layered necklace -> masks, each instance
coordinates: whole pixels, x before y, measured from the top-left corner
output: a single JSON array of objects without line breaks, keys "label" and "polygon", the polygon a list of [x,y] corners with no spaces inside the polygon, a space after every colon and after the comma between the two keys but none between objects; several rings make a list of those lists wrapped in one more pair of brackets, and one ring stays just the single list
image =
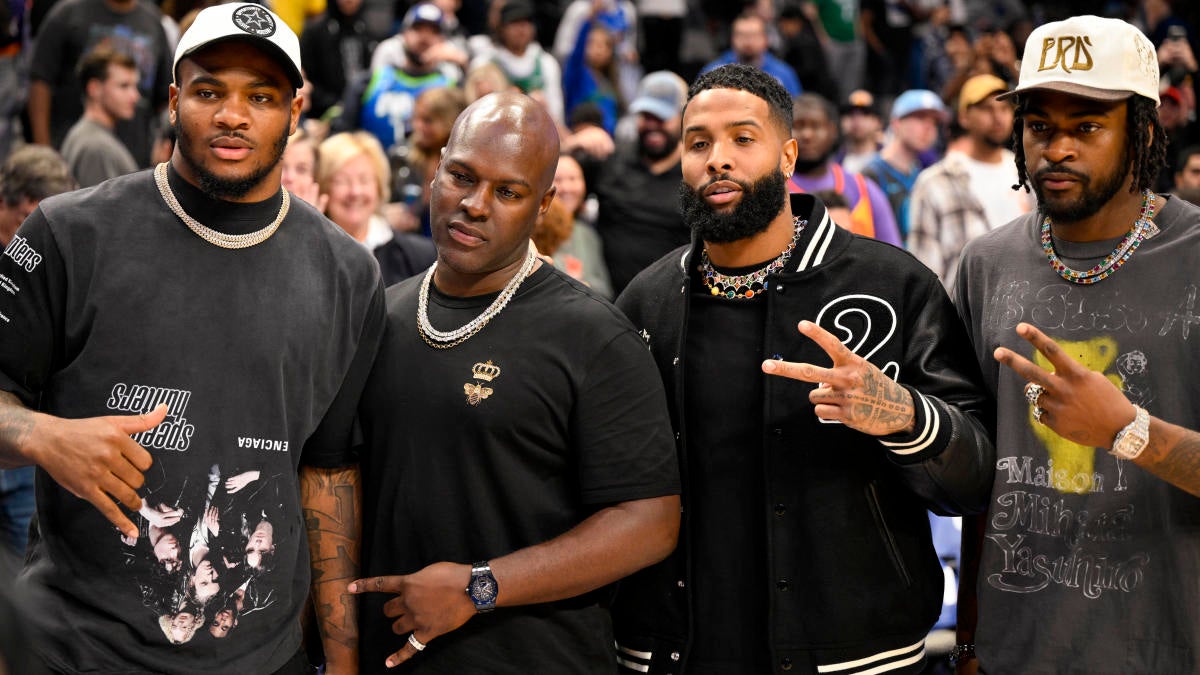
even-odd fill
[{"label": "layered necklace", "polygon": [[1121,240],[1113,251],[1099,263],[1086,271],[1074,270],[1061,261],[1055,251],[1051,231],[1051,220],[1049,216],[1044,217],[1041,229],[1041,242],[1042,248],[1052,268],[1064,279],[1072,283],[1083,285],[1093,284],[1103,280],[1114,273],[1124,265],[1145,239],[1149,238],[1157,233],[1157,227],[1151,222],[1155,212],[1155,198],[1153,192],[1147,189],[1143,191],[1143,200],[1139,216],[1129,231]]},{"label": "layered necklace", "polygon": [[437,267],[436,260],[429,268],[420,285],[419,291],[417,316],[419,335],[431,348],[446,349],[459,345],[480,331],[488,322],[502,311],[515,294],[523,281],[532,271],[538,259],[535,246],[530,242],[527,255],[521,267],[491,304],[476,318],[457,329],[450,331],[440,331],[433,327],[428,317],[428,301],[431,280]]},{"label": "layered necklace", "polygon": [[808,221],[798,216],[794,218],[794,234],[789,244],[779,256],[757,270],[741,275],[725,275],[716,270],[711,263],[706,246],[702,251],[698,270],[705,286],[712,295],[729,299],[750,299],[768,290],[769,284],[766,278],[784,267],[795,249]]},{"label": "layered necklace", "polygon": [[239,235],[227,234],[210,228],[198,222],[187,213],[178,201],[168,182],[167,162],[163,162],[156,166],[154,173],[155,182],[162,197],[172,212],[176,214],[193,233],[213,245],[228,249],[241,249],[250,247],[261,243],[273,235],[285,218],[290,208],[290,199],[288,190],[282,189],[282,200],[278,214],[272,223],[257,231]]}]

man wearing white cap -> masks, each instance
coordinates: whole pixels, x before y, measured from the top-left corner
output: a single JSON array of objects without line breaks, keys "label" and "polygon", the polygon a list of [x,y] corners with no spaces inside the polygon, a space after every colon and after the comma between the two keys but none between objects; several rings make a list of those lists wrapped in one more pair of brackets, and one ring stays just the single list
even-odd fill
[{"label": "man wearing white cap", "polygon": [[[1149,190],[1164,160],[1165,136],[1157,117],[1159,70],[1153,45],[1136,28],[1118,20],[1083,15],[1037,28],[1028,39],[1017,88],[1003,96],[1016,98],[1016,162],[1020,182],[1034,191],[1040,209],[968,244],[958,274],[956,301],[997,404],[995,481],[988,514],[977,536],[964,538],[978,565],[975,598],[960,603],[960,658],[967,662],[977,652],[979,670],[991,673],[1200,673],[1200,500],[1200,401],[1195,343],[1189,343],[1200,317],[1195,298],[1200,284],[1200,208]],[[964,618],[977,598],[978,625]]]},{"label": "man wearing white cap", "polygon": [[329,521],[354,508],[353,487],[337,488],[352,436],[354,408],[382,333],[382,286],[371,256],[306,203],[281,190],[280,156],[301,112],[299,41],[279,18],[259,5],[237,3],[205,9],[181,40],[175,55],[168,112],[179,139],[172,159],[152,170],[115,178],[96,188],[45,199],[0,255],[0,462],[7,466],[38,465],[38,513],[23,579],[38,609],[28,617],[43,638],[38,650],[51,670],[63,673],[308,673],[296,621],[309,589],[307,523],[320,564],[320,583],[334,580],[326,561],[357,555],[349,542],[336,549]]}]

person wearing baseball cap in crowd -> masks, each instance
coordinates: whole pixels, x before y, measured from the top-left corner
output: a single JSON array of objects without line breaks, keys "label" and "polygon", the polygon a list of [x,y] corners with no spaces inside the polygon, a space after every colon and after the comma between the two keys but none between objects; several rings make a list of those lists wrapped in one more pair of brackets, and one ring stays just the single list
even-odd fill
[{"label": "person wearing baseball cap in crowd", "polygon": [[381,44],[388,51],[372,58],[372,69],[362,74],[349,85],[342,100],[342,113],[330,126],[334,133],[362,130],[373,134],[389,155],[401,153],[403,144],[412,130],[412,121],[417,99],[423,92],[436,88],[456,86],[463,76],[458,63],[465,63],[466,55],[447,43],[441,33],[445,15],[439,7],[431,3],[421,3],[410,8],[403,20],[398,45],[394,42]]},{"label": "person wearing baseball cap in crowd", "polygon": [[996,473],[988,516],[964,534],[963,597],[959,604],[959,672],[1043,674],[1200,673],[1200,529],[1200,397],[1195,346],[1196,292],[1200,285],[1200,208],[1150,189],[1164,161],[1165,135],[1158,119],[1159,71],[1154,45],[1135,27],[1117,19],[1078,16],[1038,27],[1027,40],[1017,87],[1001,97],[1016,102],[1015,157],[1019,184],[1037,196],[1038,210],[967,244],[958,272],[955,298],[996,405]]},{"label": "person wearing baseball cap in crowd", "polygon": [[924,167],[920,156],[936,147],[941,128],[948,120],[948,112],[940,97],[932,91],[916,89],[903,92],[893,103],[890,118],[890,136],[878,155],[868,162],[861,173],[876,182],[884,191],[895,216],[903,240],[907,239],[909,229],[908,200],[917,177]]},{"label": "person wearing baseball cap in crowd", "polygon": [[600,235],[614,294],[618,294],[640,271],[667,252],[690,241],[690,231],[683,222],[674,195],[681,179],[680,156],[681,113],[686,100],[687,82],[670,71],[656,71],[643,77],[628,110],[636,122],[636,143],[618,143],[616,151],[602,159],[578,145],[577,139],[587,134],[578,133],[563,142],[563,150],[574,153],[583,166],[598,202],[596,229]]},{"label": "person wearing baseball cap in crowd", "polygon": [[1018,180],[1012,151],[1007,148],[1011,140],[1014,113],[1011,102],[997,99],[1009,87],[1005,81],[991,74],[979,74],[965,81],[958,98],[957,120],[966,133],[963,142],[943,159],[921,172],[916,181],[910,199],[908,249],[939,276],[948,289],[953,286],[954,276],[963,246],[969,241],[1032,210],[1033,200],[1028,193],[997,188],[1014,184]]},{"label": "person wearing baseball cap in crowd", "polygon": [[[235,2],[204,9],[177,45],[168,109],[178,140],[172,158],[153,169],[111,179],[100,186],[45,199],[25,221],[0,259],[0,464],[38,466],[37,523],[21,580],[37,610],[26,617],[40,635],[39,653],[52,671],[63,673],[310,673],[297,622],[311,579],[306,527],[312,530],[318,613],[335,630],[346,606],[339,597],[350,570],[338,570],[357,549],[336,530],[344,508],[354,510],[352,486],[342,487],[357,401],[383,331],[383,288],[372,256],[307,203],[282,190],[280,157],[300,115],[301,64],[297,37],[278,17],[260,5]],[[335,665],[339,644],[334,636],[325,647]]]},{"label": "person wearing baseball cap in crowd", "polygon": [[883,121],[873,95],[867,90],[859,89],[850,93],[840,112],[840,128],[842,135],[842,146],[833,158],[849,173],[859,173],[882,149]]},{"label": "person wearing baseball cap in crowd", "polygon": [[380,42],[371,56],[371,70],[375,71],[386,65],[406,71],[410,67],[436,68],[452,81],[461,81],[469,59],[465,43],[456,36],[451,36],[452,26],[457,26],[456,19],[433,2],[423,2],[412,6],[404,16],[399,33]]}]

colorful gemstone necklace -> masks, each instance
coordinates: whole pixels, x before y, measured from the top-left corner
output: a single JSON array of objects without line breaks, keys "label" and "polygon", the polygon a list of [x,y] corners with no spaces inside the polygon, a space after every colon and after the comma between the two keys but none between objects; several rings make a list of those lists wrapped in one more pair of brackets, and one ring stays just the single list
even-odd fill
[{"label": "colorful gemstone necklace", "polygon": [[698,267],[703,282],[712,295],[732,299],[750,299],[769,289],[766,277],[784,267],[794,250],[808,221],[796,216],[794,220],[794,235],[789,244],[780,255],[765,266],[748,274],[733,276],[727,276],[717,271],[712,265],[708,255],[707,247],[702,251],[700,263]]},{"label": "colorful gemstone necklace", "polygon": [[1144,241],[1158,231],[1151,221],[1155,213],[1155,198],[1153,192],[1146,188],[1143,193],[1143,201],[1138,218],[1130,230],[1107,257],[1095,266],[1085,271],[1074,270],[1061,261],[1056,254],[1051,236],[1051,220],[1048,215],[1044,219],[1041,228],[1041,244],[1053,270],[1069,282],[1082,285],[1093,284],[1103,280],[1120,269]]}]

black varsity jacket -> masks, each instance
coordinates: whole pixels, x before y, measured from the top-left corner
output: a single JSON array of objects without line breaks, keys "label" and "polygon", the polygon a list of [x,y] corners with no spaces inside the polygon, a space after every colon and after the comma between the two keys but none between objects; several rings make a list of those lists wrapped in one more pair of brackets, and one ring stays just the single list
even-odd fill
[{"label": "black varsity jacket", "polygon": [[[764,376],[763,474],[766,498],[761,509],[767,532],[770,647],[776,673],[918,673],[924,661],[924,638],[940,613],[943,577],[931,540],[926,509],[943,514],[977,513],[985,507],[994,471],[994,451],[984,413],[990,409],[969,339],[937,277],[904,250],[839,229],[828,217],[822,204],[810,195],[792,195],[792,212],[809,220],[786,271],[770,277],[763,357],[828,365],[829,357],[795,327],[802,318],[816,322],[909,389],[916,405],[916,431],[912,436],[876,438],[816,418],[807,395],[815,385],[772,376]],[[680,674],[687,662],[692,618],[689,606],[690,570],[704,562],[689,558],[689,501],[722,497],[689,493],[685,478],[683,519],[678,548],[669,558],[622,581],[612,611],[622,672]],[[688,267],[699,253],[699,241],[657,261],[635,278],[616,302],[649,344],[666,386],[683,476],[687,476],[688,440],[684,435],[682,375],[690,290]]]}]

